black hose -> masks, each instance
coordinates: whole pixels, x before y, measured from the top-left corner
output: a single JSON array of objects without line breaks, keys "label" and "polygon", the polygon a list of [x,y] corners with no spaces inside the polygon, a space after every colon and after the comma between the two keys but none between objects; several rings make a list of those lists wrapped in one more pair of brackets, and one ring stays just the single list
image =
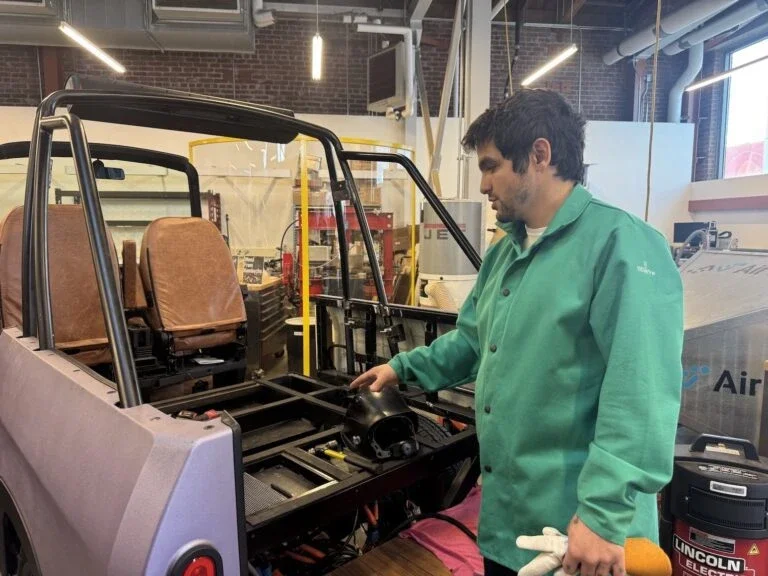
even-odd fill
[{"label": "black hose", "polygon": [[382,540],[387,540],[409,526],[414,522],[426,519],[437,519],[451,524],[463,532],[469,538],[474,542],[477,542],[477,536],[465,525],[452,517],[439,513],[427,513],[417,515],[406,520],[397,526],[388,533],[387,537]]},{"label": "black hose", "polygon": [[282,273],[282,264],[283,244],[287,233],[295,224],[299,223],[300,219],[295,219],[287,226],[282,235],[279,248],[279,256],[281,271]]}]

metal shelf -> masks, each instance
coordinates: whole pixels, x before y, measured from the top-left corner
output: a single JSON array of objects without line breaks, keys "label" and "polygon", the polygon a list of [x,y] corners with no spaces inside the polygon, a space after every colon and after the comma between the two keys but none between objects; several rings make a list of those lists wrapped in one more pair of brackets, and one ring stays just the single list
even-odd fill
[{"label": "metal shelf", "polygon": [[[189,201],[190,196],[189,192],[160,191],[156,192],[150,191],[100,191],[98,195],[100,199],[121,199],[132,200],[136,199],[145,200],[156,200],[160,199],[167,200],[182,200]],[[62,198],[69,197],[80,199],[80,191],[63,190],[57,189],[55,191],[56,202],[59,203]]]},{"label": "metal shelf", "polygon": [[[353,170],[352,175],[355,180],[407,180],[409,177],[405,170],[390,169],[383,171],[383,175],[379,177],[379,172],[371,170]],[[323,169],[318,172],[320,177],[323,181],[329,181],[329,173],[327,169]],[[338,177],[342,177],[340,173]]]},{"label": "metal shelf", "polygon": [[106,224],[110,227],[116,228],[135,227],[145,227],[149,225],[153,220],[105,220]]}]

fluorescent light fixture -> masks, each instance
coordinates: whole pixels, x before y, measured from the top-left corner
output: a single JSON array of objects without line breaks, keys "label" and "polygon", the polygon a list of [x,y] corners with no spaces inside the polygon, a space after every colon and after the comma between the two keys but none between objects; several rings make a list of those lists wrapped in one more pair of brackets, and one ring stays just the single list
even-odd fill
[{"label": "fluorescent light fixture", "polygon": [[323,41],[319,33],[316,33],[313,38],[312,43],[312,80],[320,80],[322,76],[322,63]]},{"label": "fluorescent light fixture", "polygon": [[64,22],[60,22],[59,30],[93,55],[99,59],[117,73],[122,74],[126,72],[125,67],[118,62],[68,24]]},{"label": "fluorescent light fixture", "polygon": [[722,73],[705,79],[699,82],[693,84],[686,88],[685,92],[689,92],[716,83],[733,75],[738,72],[764,61],[768,60],[768,56],[764,56],[755,60],[728,70]]},{"label": "fluorescent light fixture", "polygon": [[573,55],[578,51],[578,47],[574,43],[556,56],[522,81],[522,86],[528,86],[543,76]]}]

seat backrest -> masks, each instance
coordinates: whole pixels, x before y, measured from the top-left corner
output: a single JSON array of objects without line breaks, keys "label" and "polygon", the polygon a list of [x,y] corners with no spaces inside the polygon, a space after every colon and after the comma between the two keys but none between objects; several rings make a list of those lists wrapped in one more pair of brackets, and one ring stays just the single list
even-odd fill
[{"label": "seat backrest", "polygon": [[151,222],[145,231],[142,243],[140,269],[145,288],[149,295],[150,320],[154,329],[174,335],[174,350],[178,351],[217,346],[234,341],[237,337],[236,329],[246,322],[245,307],[229,249],[217,228],[206,219],[191,217],[165,217]]},{"label": "seat backrest", "polygon": [[138,266],[137,251],[136,241],[132,240],[123,240],[123,296],[125,309],[130,311],[147,309],[147,305],[145,293]]},{"label": "seat backrest", "polygon": [[[108,342],[94,265],[82,205],[50,205],[48,209],[48,250],[54,334],[57,348],[72,353],[84,363],[92,365],[110,361]],[[0,232],[0,303],[4,326],[21,326],[21,283],[23,207],[17,207],[9,213]],[[111,236],[108,236],[115,274],[119,279],[119,271]]]},{"label": "seat backrest", "polygon": [[21,304],[21,250],[23,215],[23,207],[16,207],[7,214],[0,224],[0,325],[4,327],[16,327],[22,324]]}]

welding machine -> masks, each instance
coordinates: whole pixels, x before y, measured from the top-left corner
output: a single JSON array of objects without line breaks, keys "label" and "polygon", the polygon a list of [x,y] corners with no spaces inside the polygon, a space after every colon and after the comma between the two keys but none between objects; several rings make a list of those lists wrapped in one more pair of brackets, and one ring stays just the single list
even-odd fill
[{"label": "welding machine", "polygon": [[676,451],[673,477],[667,493],[669,511],[674,522],[670,553],[674,576],[735,576],[741,574],[756,576],[768,575],[768,459],[760,458],[754,445],[746,440],[701,434],[690,447],[679,446]]}]

